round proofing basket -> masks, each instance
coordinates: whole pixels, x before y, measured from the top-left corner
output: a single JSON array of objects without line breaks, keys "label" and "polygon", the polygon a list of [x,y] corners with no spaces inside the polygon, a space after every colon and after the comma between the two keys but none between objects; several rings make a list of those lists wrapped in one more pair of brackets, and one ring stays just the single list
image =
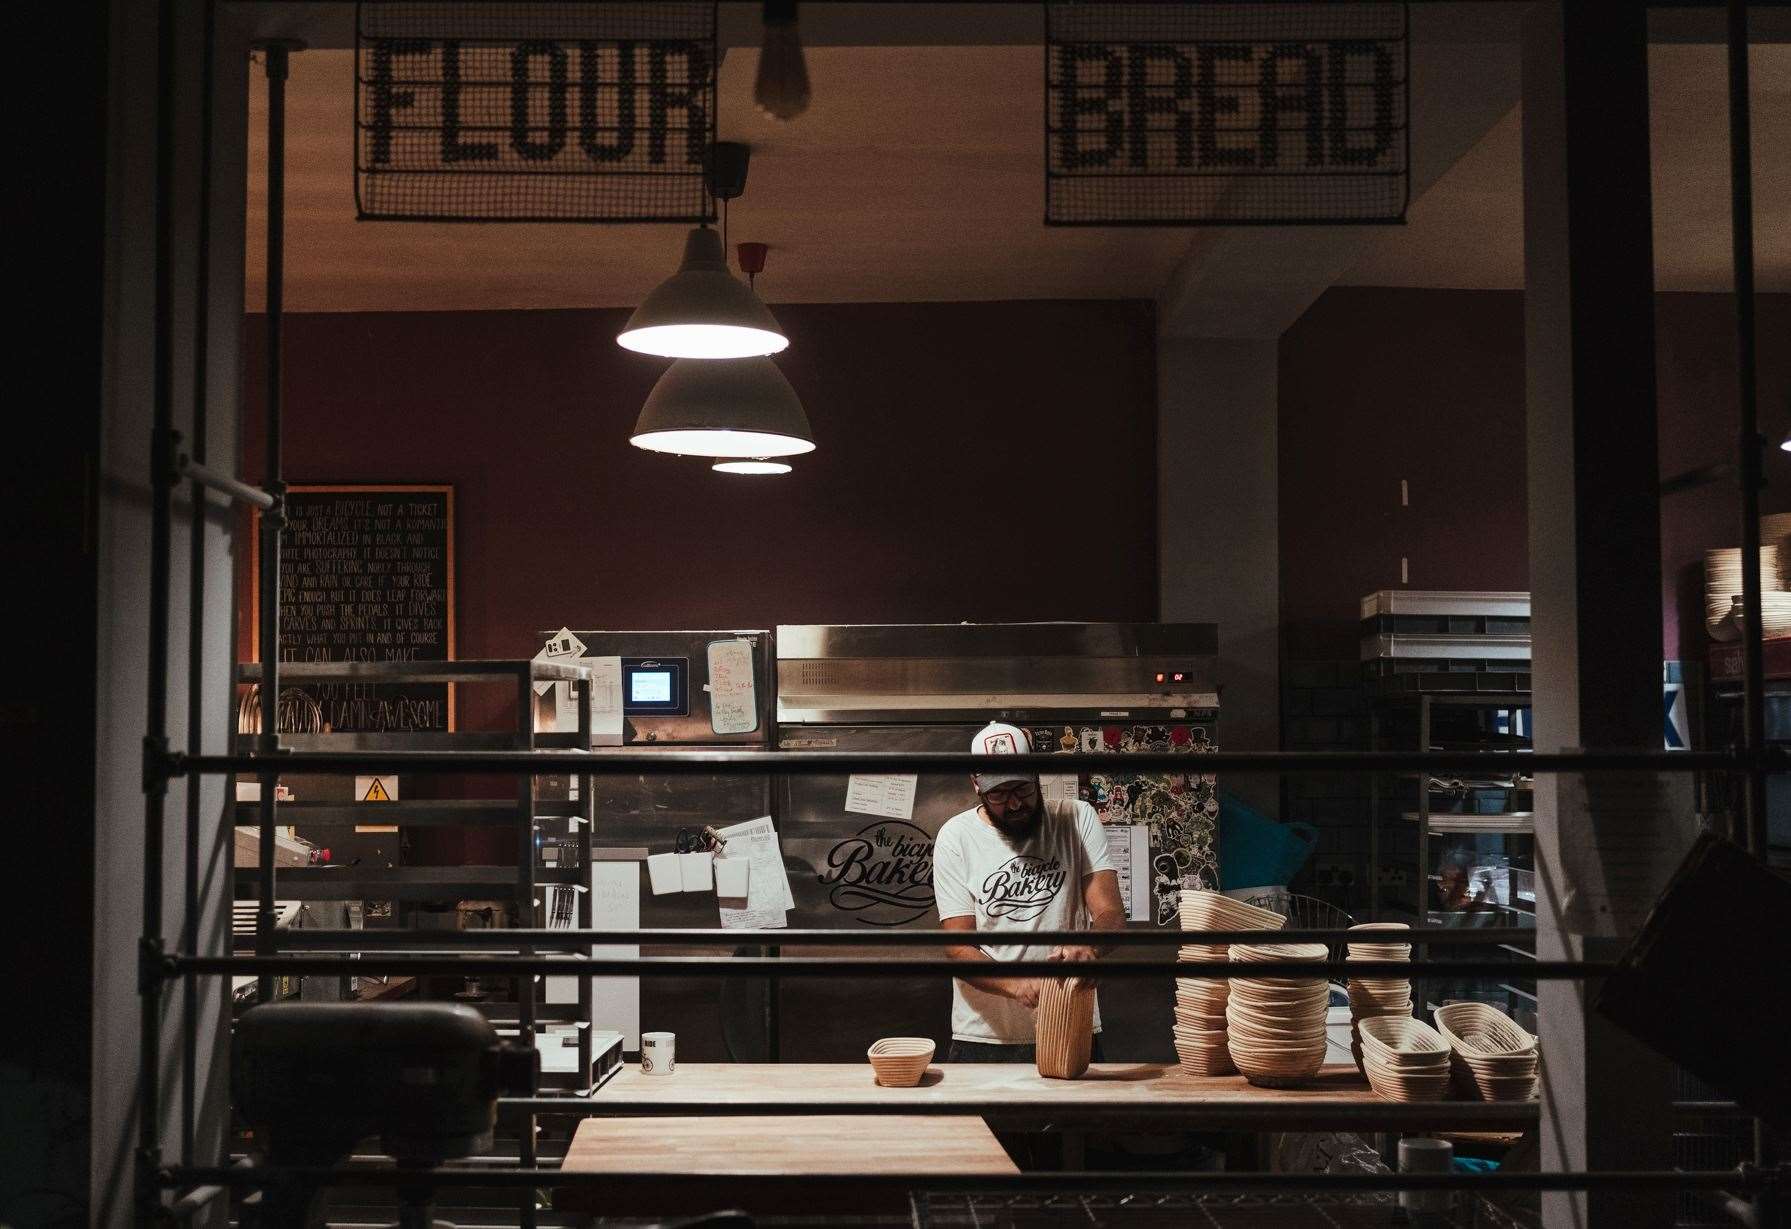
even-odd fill
[{"label": "round proofing basket", "polygon": [[918,1084],[926,1071],[935,1051],[935,1044],[930,1038],[896,1037],[881,1039],[872,1045],[866,1053],[878,1084],[890,1087],[912,1087]]},{"label": "round proofing basket", "polygon": [[1035,1020],[1036,1066],[1039,1075],[1047,1078],[1076,1079],[1088,1069],[1092,1045],[1095,992],[1093,986],[1074,978],[1048,980],[1042,986]]}]

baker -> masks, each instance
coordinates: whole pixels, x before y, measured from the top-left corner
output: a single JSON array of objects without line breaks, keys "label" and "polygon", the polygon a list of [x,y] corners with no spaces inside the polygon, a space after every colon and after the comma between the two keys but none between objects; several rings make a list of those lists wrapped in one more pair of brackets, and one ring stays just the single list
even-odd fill
[{"label": "baker", "polygon": [[[1034,1061],[1034,1015],[1043,982],[1037,978],[999,975],[993,967],[1011,960],[1096,961],[1107,949],[1095,944],[1029,945],[1023,938],[1027,932],[1059,930],[1123,930],[1126,916],[1103,828],[1093,807],[1079,800],[1045,800],[1036,773],[987,769],[971,776],[980,804],[947,820],[938,832],[933,851],[934,890],[941,924],[945,929],[1013,937],[1012,942],[971,942],[946,948],[949,958],[988,968],[954,978],[950,1060],[974,1062]],[[1027,753],[1033,750],[1026,732],[1014,726],[993,721],[973,736],[971,751],[980,754]],[[1093,1020],[1096,1033],[1094,1058],[1099,1059],[1099,1003]]]}]

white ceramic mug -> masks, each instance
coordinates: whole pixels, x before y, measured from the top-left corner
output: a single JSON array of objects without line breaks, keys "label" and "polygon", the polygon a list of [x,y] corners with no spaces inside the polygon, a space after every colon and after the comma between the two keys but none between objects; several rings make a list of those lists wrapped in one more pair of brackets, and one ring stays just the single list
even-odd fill
[{"label": "white ceramic mug", "polygon": [[643,1075],[672,1075],[675,1070],[675,1033],[667,1031],[641,1033],[640,1070]]}]

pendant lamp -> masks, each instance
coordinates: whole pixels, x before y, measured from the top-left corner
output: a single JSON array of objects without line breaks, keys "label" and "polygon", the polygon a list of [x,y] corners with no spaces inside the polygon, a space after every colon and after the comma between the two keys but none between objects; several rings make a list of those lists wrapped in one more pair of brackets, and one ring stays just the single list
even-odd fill
[{"label": "pendant lamp", "polygon": [[793,467],[789,463],[761,458],[719,461],[710,466],[713,471],[725,473],[747,475],[777,475],[792,472]]},{"label": "pendant lamp", "polygon": [[684,257],[678,271],[652,291],[633,314],[616,341],[625,348],[642,353],[682,359],[732,359],[776,353],[790,344],[772,315],[753,291],[729,272],[720,236],[712,228],[700,227],[687,232]]},{"label": "pendant lamp", "polygon": [[793,388],[772,360],[761,356],[722,361],[679,359],[669,367],[649,393],[629,442],[651,451],[718,458],[757,459],[791,456],[815,449],[806,414]]}]

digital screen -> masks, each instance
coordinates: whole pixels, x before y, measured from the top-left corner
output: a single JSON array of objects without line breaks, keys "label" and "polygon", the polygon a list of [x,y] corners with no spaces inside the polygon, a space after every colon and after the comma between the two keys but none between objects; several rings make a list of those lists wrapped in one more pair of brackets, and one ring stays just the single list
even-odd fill
[{"label": "digital screen", "polygon": [[664,704],[672,701],[672,672],[668,670],[653,671],[635,670],[629,676],[629,702],[639,704]]}]

